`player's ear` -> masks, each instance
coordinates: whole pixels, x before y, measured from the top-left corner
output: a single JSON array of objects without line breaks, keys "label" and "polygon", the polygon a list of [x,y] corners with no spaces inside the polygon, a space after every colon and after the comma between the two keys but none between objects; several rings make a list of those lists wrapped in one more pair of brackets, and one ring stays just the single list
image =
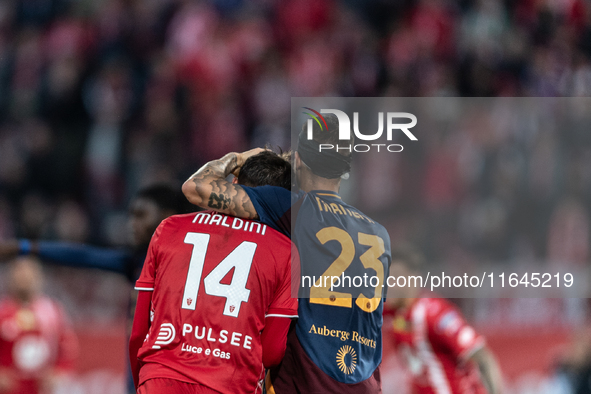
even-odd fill
[{"label": "player's ear", "polygon": [[298,169],[301,165],[301,161],[300,157],[299,152],[295,151],[294,159],[295,169]]},{"label": "player's ear", "polygon": [[234,176],[231,183],[234,184],[238,184],[238,177]]}]

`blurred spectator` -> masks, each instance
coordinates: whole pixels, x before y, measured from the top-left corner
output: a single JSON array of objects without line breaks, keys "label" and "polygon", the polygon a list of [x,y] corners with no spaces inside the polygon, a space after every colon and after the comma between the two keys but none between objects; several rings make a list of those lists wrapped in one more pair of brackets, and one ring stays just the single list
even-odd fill
[{"label": "blurred spectator", "polygon": [[582,266],[589,261],[589,249],[590,233],[589,214],[585,206],[576,199],[566,198],[559,202],[552,215],[549,226],[548,243],[548,252],[547,256],[550,262],[557,264],[562,263],[574,263]]},{"label": "blurred spectator", "polygon": [[9,293],[0,303],[0,394],[35,394],[51,393],[59,382],[73,366],[77,350],[77,341],[61,306],[41,293],[43,276],[39,263],[32,258],[21,258],[12,262],[9,275]]},{"label": "blurred spectator", "polygon": [[90,228],[89,222],[85,212],[82,207],[72,200],[66,201],[59,205],[54,222],[55,230],[58,239],[70,242],[84,243],[88,239]]}]

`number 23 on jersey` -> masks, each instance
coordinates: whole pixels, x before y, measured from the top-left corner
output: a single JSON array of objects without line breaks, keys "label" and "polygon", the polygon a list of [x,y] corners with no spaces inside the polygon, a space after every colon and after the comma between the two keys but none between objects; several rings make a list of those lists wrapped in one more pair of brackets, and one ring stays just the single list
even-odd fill
[{"label": "number 23 on jersey", "polygon": [[[323,245],[330,241],[336,241],[340,243],[341,247],[341,253],[322,275],[315,285],[310,290],[310,303],[352,308],[352,295],[348,293],[337,292],[329,290],[330,282],[326,287],[322,282],[322,278],[328,277],[332,279],[334,277],[340,277],[354,260],[355,256],[355,244],[350,234],[344,230],[336,227],[325,227],[316,234],[317,238]],[[355,304],[364,311],[370,313],[376,310],[380,304],[384,279],[384,265],[379,259],[385,251],[384,243],[383,239],[375,235],[365,234],[361,232],[357,234],[357,240],[360,245],[371,247],[359,257],[364,268],[374,270],[378,279],[373,298],[369,299],[362,294],[356,299]]]}]

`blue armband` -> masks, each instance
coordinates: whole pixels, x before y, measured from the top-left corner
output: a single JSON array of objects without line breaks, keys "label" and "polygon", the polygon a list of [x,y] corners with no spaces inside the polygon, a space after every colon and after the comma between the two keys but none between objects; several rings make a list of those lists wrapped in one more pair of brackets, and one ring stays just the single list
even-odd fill
[{"label": "blue armband", "polygon": [[20,255],[27,255],[31,253],[32,247],[31,242],[30,240],[22,239],[24,240],[19,240],[18,244],[19,248],[18,253]]}]

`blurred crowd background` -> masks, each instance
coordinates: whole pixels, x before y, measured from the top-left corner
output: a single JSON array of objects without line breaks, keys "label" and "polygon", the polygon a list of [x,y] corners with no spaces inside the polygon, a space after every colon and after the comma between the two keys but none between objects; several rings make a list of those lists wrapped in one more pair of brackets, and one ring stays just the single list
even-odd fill
[{"label": "blurred crowd background", "polygon": [[[159,180],[184,180],[204,162],[230,152],[268,143],[288,147],[290,96],[583,96],[591,94],[591,3],[580,0],[467,1],[305,0],[222,0],[200,1],[162,0],[7,0],[0,2],[0,237],[51,238],[112,244],[126,243],[123,226],[126,204],[140,186]],[[424,185],[414,188],[414,201],[433,210],[456,210],[467,198],[464,188],[479,187],[480,193],[470,196],[470,206],[482,206],[482,216],[495,210],[495,203],[487,204],[505,178],[516,177],[512,182],[530,181],[529,193],[545,198],[547,216],[536,223],[534,252],[539,258],[551,253],[545,246],[548,235],[571,219],[571,226],[588,233],[588,214],[584,206],[564,200],[565,184],[586,180],[581,191],[589,193],[591,151],[576,138],[588,139],[587,133],[543,133],[526,148],[530,157],[520,157],[509,138],[481,135],[467,130],[431,143],[418,160],[411,177]],[[473,162],[453,163],[454,151],[467,144],[483,163],[481,172],[465,176]],[[439,258],[443,252],[436,247],[428,247],[430,257]],[[516,216],[508,215],[503,226],[510,229]],[[575,258],[585,262],[588,251],[584,247]],[[475,244],[475,253],[486,253],[486,244]]]},{"label": "blurred crowd background", "polygon": [[[411,96],[591,96],[591,2],[582,0],[212,0],[0,0],[0,239],[24,238],[60,240],[119,246],[127,244],[127,204],[138,188],[157,181],[183,181],[206,161],[267,143],[289,148],[290,97],[335,96]],[[421,148],[391,164],[392,179],[365,177],[365,181],[387,180],[382,199],[350,193],[353,199],[380,213],[388,203],[395,213],[388,226],[394,238],[415,242],[433,261],[472,261],[557,260],[585,266],[590,259],[591,137],[587,122],[572,129],[505,132],[480,127],[477,119],[460,129],[426,136]],[[48,291],[65,303],[75,322],[122,322],[126,311],[126,284],[118,278],[56,267],[48,273],[54,286]],[[364,164],[355,175],[373,174],[376,168]],[[585,312],[579,304],[577,322]]]},{"label": "blurred crowd background", "polygon": [[[382,107],[401,108],[414,114],[421,120],[413,130],[419,141],[410,141],[400,133],[394,142],[404,145],[403,153],[360,153],[356,155],[351,185],[344,184],[348,195],[387,227],[395,243],[404,240],[420,246],[430,262],[442,265],[454,265],[462,269],[478,266],[490,270],[489,264],[505,270],[522,266],[555,273],[559,270],[587,270],[590,257],[591,145],[591,97],[553,98],[444,98],[388,100]],[[576,295],[586,297],[591,295],[588,289]],[[376,126],[368,126],[366,130],[374,132]]]}]

